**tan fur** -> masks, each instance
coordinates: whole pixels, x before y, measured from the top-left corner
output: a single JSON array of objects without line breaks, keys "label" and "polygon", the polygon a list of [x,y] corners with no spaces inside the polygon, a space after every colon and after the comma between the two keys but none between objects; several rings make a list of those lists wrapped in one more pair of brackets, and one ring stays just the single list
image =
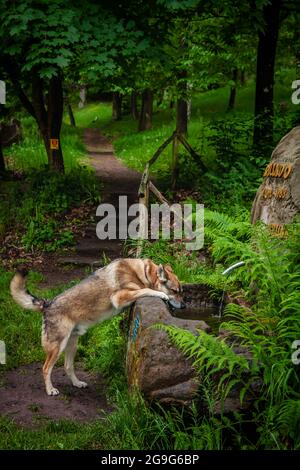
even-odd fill
[{"label": "tan fur", "polygon": [[32,310],[41,311],[43,308],[43,300],[39,301],[26,291],[25,286],[25,277],[21,272],[17,272],[13,278],[10,284],[10,288],[11,294],[18,305],[22,306],[23,308]]},{"label": "tan fur", "polygon": [[61,353],[65,350],[65,369],[74,386],[84,387],[88,384],[79,381],[74,372],[74,358],[76,353],[78,337],[86,332],[89,327],[115,315],[139,298],[147,296],[154,296],[167,300],[172,299],[182,303],[182,291],[178,279],[170,266],[158,266],[149,259],[131,259],[127,258],[114,261],[107,266],[98,270],[92,275],[48,302],[35,298],[25,291],[25,278],[18,272],[11,281],[11,294],[17,303],[26,309],[39,310],[43,312],[43,321],[42,344],[47,356],[43,369],[45,384],[48,395],[56,395],[60,392],[53,386],[51,380],[51,372]]}]

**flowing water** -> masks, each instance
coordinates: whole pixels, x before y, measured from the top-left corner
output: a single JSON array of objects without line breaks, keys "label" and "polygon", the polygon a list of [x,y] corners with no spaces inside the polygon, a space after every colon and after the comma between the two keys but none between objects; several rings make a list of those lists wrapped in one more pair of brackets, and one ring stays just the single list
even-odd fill
[{"label": "flowing water", "polygon": [[211,305],[203,307],[188,307],[184,309],[175,309],[172,313],[172,315],[178,318],[186,319],[191,320],[201,320],[206,322],[211,328],[213,333],[217,333],[221,320],[219,316],[219,309],[218,305]]}]

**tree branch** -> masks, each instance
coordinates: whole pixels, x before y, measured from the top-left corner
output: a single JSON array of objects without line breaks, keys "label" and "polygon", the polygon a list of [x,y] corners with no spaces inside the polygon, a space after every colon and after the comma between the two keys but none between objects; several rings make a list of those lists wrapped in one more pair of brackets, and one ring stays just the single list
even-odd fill
[{"label": "tree branch", "polygon": [[15,89],[17,95],[22,104],[27,111],[36,119],[37,117],[33,105],[24,91],[21,85],[20,80],[19,74],[15,63],[8,57],[4,55],[3,65]]},{"label": "tree branch", "polygon": [[33,106],[34,108],[39,125],[45,127],[43,128],[47,128],[47,113],[44,102],[43,87],[43,82],[41,78],[37,75],[36,75],[33,82],[32,87]]}]

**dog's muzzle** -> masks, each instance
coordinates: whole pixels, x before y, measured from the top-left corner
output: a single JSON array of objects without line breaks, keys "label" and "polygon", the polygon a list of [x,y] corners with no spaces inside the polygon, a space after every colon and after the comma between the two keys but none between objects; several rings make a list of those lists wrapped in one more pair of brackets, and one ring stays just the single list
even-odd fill
[{"label": "dog's muzzle", "polygon": [[184,301],[179,301],[173,298],[170,298],[168,301],[168,303],[171,309],[175,310],[176,309],[182,309],[186,308],[186,303],[185,305]]}]

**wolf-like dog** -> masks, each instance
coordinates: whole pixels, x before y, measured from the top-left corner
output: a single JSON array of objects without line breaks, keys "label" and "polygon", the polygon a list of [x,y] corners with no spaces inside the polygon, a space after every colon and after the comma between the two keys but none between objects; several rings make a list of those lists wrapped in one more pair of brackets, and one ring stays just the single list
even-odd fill
[{"label": "wolf-like dog", "polygon": [[91,275],[73,287],[67,290],[50,301],[36,298],[27,291],[25,285],[25,279],[26,273],[18,271],[12,279],[10,286],[12,297],[19,305],[26,309],[39,311],[43,313],[42,344],[46,354],[46,358],[43,368],[43,373],[47,395],[58,395],[59,391],[52,385],[51,376],[53,368],[61,353],[65,351],[65,370],[73,385],[80,388],[87,387],[86,383],[79,380],[76,376],[74,369],[74,359],[77,349],[78,337],[84,334],[89,327],[112,317],[141,297],[149,296],[156,297],[169,301],[178,308],[184,308],[181,284],[169,265],[157,265],[149,259],[134,259],[127,258],[115,260],[108,265],[97,270]]}]

